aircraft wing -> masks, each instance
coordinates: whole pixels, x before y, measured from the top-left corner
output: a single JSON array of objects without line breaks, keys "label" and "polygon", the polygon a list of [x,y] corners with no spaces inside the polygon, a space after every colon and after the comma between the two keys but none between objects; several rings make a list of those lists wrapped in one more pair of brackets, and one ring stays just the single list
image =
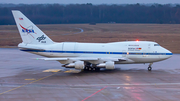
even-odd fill
[{"label": "aircraft wing", "polygon": [[98,58],[84,57],[76,57],[78,58],[73,57],[71,58],[37,58],[37,60],[41,60],[54,61],[64,61],[68,60],[77,61],[96,61],[100,60],[107,61],[125,61],[128,59],[124,58],[110,58],[112,57],[108,58],[110,57]]}]

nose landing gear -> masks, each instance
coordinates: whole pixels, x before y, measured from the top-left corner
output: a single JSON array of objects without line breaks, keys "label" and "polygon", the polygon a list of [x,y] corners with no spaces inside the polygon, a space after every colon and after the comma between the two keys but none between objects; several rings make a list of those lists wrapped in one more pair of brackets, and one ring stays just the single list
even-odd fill
[{"label": "nose landing gear", "polygon": [[151,67],[153,63],[150,63],[148,69],[148,71],[151,71],[152,69],[152,67]]},{"label": "nose landing gear", "polygon": [[152,67],[148,67],[148,71],[151,71],[152,69]]}]

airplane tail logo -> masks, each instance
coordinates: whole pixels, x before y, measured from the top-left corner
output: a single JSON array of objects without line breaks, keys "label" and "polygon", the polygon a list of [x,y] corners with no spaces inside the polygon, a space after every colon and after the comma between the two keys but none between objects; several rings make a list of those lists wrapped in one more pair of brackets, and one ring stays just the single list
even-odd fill
[{"label": "airplane tail logo", "polygon": [[[30,26],[27,28],[24,27],[20,24],[19,24],[22,29],[22,31],[24,34],[22,35],[28,35],[28,34],[32,36],[34,39],[34,36],[30,33],[38,34],[34,32],[33,27],[34,26]],[[31,28],[30,29],[30,27],[31,27]]]},{"label": "airplane tail logo", "polygon": [[46,36],[45,38],[43,34],[42,36],[37,38],[36,41],[37,39],[40,43],[41,40],[45,40],[46,38]]},{"label": "airplane tail logo", "polygon": [[23,14],[20,11],[16,10],[12,10],[12,13],[14,18],[19,31],[20,35],[22,39],[23,43],[28,44],[34,44],[38,45],[39,44],[54,44],[54,42],[42,31],[32,22]]}]

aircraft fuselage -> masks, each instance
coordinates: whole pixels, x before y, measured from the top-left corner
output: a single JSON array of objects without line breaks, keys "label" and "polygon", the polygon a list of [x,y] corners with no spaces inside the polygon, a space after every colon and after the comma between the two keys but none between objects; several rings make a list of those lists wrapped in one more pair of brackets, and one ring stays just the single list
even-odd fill
[{"label": "aircraft fuselage", "polygon": [[[117,58],[119,57],[123,57],[128,59],[128,61],[118,61],[114,63],[118,64],[135,63],[150,63],[160,61],[168,58],[172,56],[172,53],[168,50],[162,47],[158,44],[154,42],[144,41],[138,41],[140,42],[134,41],[126,41],[128,42],[124,42],[104,43],[86,43],[70,42],[66,42],[58,43],[47,45],[35,45],[27,44],[26,47],[23,43],[19,44],[19,48],[20,47],[22,51],[25,51],[40,55],[42,56],[54,58],[73,57],[113,57]],[[97,64],[102,61],[97,62],[96,60],[96,64]]]}]

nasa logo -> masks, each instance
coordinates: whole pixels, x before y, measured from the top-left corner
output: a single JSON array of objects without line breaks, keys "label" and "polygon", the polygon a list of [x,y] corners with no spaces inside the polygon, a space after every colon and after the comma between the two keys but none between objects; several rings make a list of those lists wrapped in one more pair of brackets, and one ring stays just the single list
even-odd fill
[{"label": "nasa logo", "polygon": [[24,32],[31,33],[35,33],[33,29],[29,29],[25,28],[21,25],[20,25],[22,29],[22,32],[26,33]]},{"label": "nasa logo", "polygon": [[[24,27],[20,24],[19,24],[22,29],[22,32],[25,33],[21,35],[28,35],[28,34],[32,36],[34,39],[34,36],[30,33],[32,33],[36,34],[33,29],[33,26],[31,26],[27,28]],[[31,27],[31,29],[27,29],[30,28]]]},{"label": "nasa logo", "polygon": [[34,30],[30,29],[25,29],[27,30],[22,29],[22,32],[26,33],[24,32],[30,33],[34,33]]},{"label": "nasa logo", "polygon": [[36,41],[37,39],[40,43],[41,40],[45,40],[46,38],[46,36],[45,38],[43,34],[42,36],[37,38]]}]

